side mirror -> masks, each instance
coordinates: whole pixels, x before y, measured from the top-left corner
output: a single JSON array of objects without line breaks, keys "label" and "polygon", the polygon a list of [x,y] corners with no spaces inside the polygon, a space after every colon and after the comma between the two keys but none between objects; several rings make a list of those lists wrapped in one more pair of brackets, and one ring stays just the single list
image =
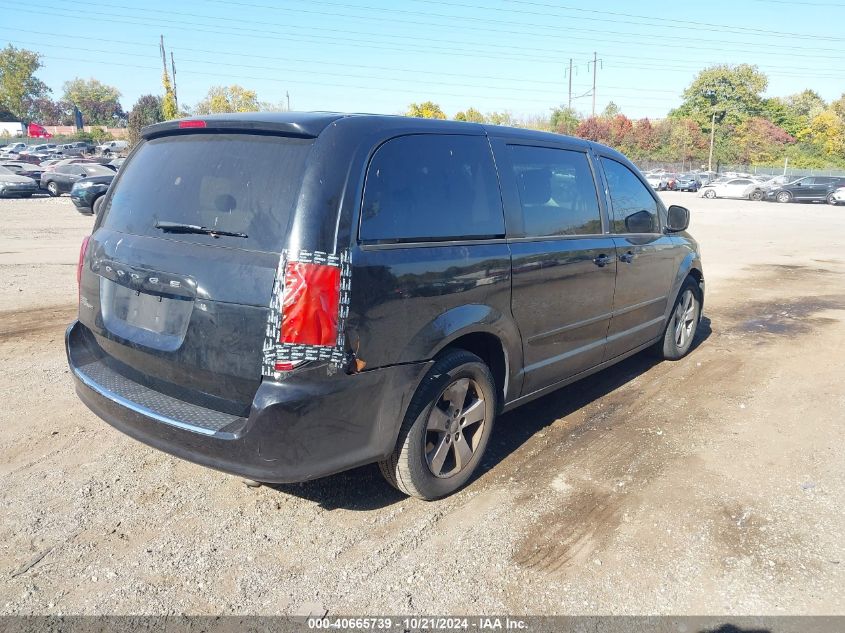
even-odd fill
[{"label": "side mirror", "polygon": [[87,173],[86,172],[82,172],[81,174],[81,178],[85,178],[87,177]]},{"label": "side mirror", "polygon": [[645,210],[640,210],[625,217],[624,222],[626,228],[626,232],[631,233],[651,233],[655,232],[654,218],[652,214]]},{"label": "side mirror", "polygon": [[689,227],[690,213],[688,209],[679,205],[671,205],[668,209],[668,214],[667,229],[671,232],[679,232],[684,231]]}]

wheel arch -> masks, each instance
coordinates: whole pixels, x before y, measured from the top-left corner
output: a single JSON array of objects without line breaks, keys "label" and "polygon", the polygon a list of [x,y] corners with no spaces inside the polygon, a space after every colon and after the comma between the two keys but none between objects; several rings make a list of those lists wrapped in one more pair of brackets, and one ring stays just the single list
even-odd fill
[{"label": "wheel arch", "polygon": [[456,307],[443,313],[425,326],[411,339],[402,356],[406,358],[420,358],[433,359],[448,349],[463,349],[479,356],[489,367],[496,381],[497,390],[503,404],[511,395],[518,393],[521,385],[517,383],[522,362],[522,349],[519,331],[513,319],[488,305],[471,304]]}]

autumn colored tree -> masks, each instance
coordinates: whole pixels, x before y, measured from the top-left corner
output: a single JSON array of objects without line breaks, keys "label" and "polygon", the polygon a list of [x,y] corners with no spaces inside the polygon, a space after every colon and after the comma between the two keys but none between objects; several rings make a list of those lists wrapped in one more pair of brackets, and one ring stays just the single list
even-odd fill
[{"label": "autumn colored tree", "polygon": [[744,164],[754,164],[763,165],[780,163],[785,155],[785,150],[788,145],[795,143],[796,139],[785,131],[771,122],[761,117],[752,117],[737,126],[734,140],[738,150],[738,160]]},{"label": "autumn colored tree", "polygon": [[655,129],[648,117],[637,121],[633,126],[633,139],[634,147],[638,156],[645,157],[650,156],[657,148],[658,141]]},{"label": "autumn colored tree", "polygon": [[445,114],[439,105],[431,101],[427,101],[419,104],[415,103],[410,104],[407,111],[407,116],[422,118],[443,119],[447,118]]},{"label": "autumn colored tree", "polygon": [[[234,84],[229,86],[214,86],[210,88],[206,98],[199,102],[194,108],[195,114],[233,113],[242,112],[253,112],[261,110],[256,91],[246,89],[239,85]],[[164,106],[162,114],[166,117],[166,112]]]},{"label": "autumn colored tree", "polygon": [[591,117],[581,122],[578,126],[575,133],[578,137],[590,140],[604,144],[610,144],[612,139],[612,135],[610,123],[608,120],[601,117]]},{"label": "autumn colored tree", "polygon": [[474,108],[470,107],[465,111],[460,111],[456,113],[454,119],[458,121],[465,121],[469,122],[482,123],[486,122],[485,116],[481,112]]}]

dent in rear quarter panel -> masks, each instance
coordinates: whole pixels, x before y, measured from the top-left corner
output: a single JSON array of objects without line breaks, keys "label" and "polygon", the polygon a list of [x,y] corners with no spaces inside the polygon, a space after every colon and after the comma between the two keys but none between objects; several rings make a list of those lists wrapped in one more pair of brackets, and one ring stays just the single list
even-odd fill
[{"label": "dent in rear quarter panel", "polygon": [[353,251],[352,296],[348,326],[350,346],[370,368],[430,359],[451,341],[466,333],[487,332],[494,334],[502,341],[511,374],[508,381],[511,389],[516,388],[514,370],[520,368],[522,355],[520,337],[510,312],[510,252],[506,242],[429,246],[359,248]]}]

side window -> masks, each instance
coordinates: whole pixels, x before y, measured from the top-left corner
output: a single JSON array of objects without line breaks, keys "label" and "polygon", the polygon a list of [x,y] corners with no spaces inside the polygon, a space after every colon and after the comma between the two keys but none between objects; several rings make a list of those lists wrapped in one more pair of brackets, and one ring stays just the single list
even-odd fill
[{"label": "side window", "polygon": [[486,137],[453,135],[409,135],[389,140],[375,152],[368,168],[362,206],[360,239],[371,242],[408,242],[412,241],[500,237],[504,235],[504,220],[501,199],[491,153]]},{"label": "side window", "polygon": [[650,192],[630,169],[614,160],[603,157],[601,159],[608,185],[613,211],[613,233],[654,233],[659,232],[659,225],[657,213],[658,206]]},{"label": "side window", "polygon": [[587,155],[583,152],[532,146],[508,145],[510,162],[517,182],[523,217],[523,235],[531,237],[602,234],[601,217],[595,184]]}]

